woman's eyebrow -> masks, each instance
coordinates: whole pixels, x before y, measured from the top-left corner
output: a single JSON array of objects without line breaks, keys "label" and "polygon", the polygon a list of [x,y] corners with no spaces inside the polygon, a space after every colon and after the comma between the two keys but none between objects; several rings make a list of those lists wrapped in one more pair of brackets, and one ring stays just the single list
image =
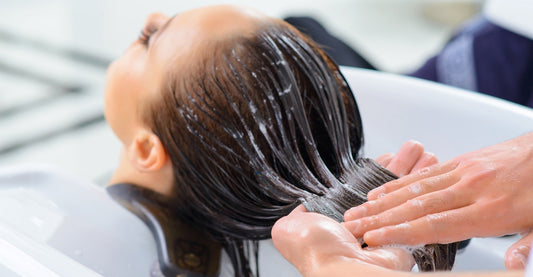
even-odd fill
[{"label": "woman's eyebrow", "polygon": [[168,19],[165,23],[157,32],[156,36],[157,36],[155,40],[157,41],[158,39],[165,30],[170,24],[179,14],[175,14],[175,15]]},{"label": "woman's eyebrow", "polygon": [[160,33],[164,32],[165,30],[170,24],[178,15],[179,14],[176,14],[170,18],[169,19],[161,28],[160,31]]}]

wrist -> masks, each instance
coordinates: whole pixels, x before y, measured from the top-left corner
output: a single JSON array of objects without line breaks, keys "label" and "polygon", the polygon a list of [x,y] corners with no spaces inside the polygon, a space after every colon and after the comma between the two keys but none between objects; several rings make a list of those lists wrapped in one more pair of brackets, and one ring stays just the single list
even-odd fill
[{"label": "wrist", "polygon": [[363,276],[385,277],[394,276],[405,277],[410,275],[410,272],[406,272],[391,270],[386,268],[363,262],[359,260],[345,257],[335,257],[313,267],[312,269],[302,273],[304,277],[311,277],[334,276],[342,277]]}]

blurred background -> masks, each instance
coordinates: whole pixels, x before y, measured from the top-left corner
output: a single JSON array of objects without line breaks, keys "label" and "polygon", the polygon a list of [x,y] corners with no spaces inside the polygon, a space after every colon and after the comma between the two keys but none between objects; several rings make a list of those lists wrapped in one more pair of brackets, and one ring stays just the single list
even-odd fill
[{"label": "blurred background", "polygon": [[135,1],[131,0],[0,0],[0,166],[29,163],[44,163],[53,165],[82,178],[104,185],[118,161],[120,145],[105,122],[103,114],[103,99],[106,67],[138,36],[147,14],[158,11],[171,15],[200,6],[223,3],[246,5],[269,15],[277,17],[308,15],[316,18],[333,34],[344,40],[379,70],[397,73],[407,73],[422,65],[424,61],[437,52],[463,22],[481,10],[483,0],[249,0],[233,1],[197,0],[193,1],[169,0]]}]

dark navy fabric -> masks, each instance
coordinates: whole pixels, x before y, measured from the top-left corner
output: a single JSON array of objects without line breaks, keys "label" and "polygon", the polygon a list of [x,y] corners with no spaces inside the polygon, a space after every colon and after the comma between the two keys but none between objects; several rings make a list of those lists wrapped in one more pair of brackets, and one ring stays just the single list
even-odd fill
[{"label": "dark navy fabric", "polygon": [[[469,22],[450,40],[439,54],[428,60],[421,68],[408,75],[483,93],[511,101],[520,104],[533,107],[533,40],[527,38],[498,26],[483,18],[479,17]],[[290,17],[285,20],[294,25],[320,44],[323,48],[339,65],[343,65],[375,69],[372,65],[356,51],[341,40],[332,35],[317,21],[308,17]]]},{"label": "dark navy fabric", "polygon": [[341,40],[330,34],[319,22],[312,18],[303,16],[304,17],[290,17],[284,18],[287,22],[294,26],[303,33],[307,35],[321,46],[321,47],[337,64],[342,65],[370,69],[375,69],[375,67],[371,64],[356,51]]},{"label": "dark navy fabric", "polygon": [[422,67],[410,75],[416,77],[443,83],[483,93],[511,101],[520,104],[533,107],[533,40],[529,39],[498,26],[483,18],[479,18],[472,21],[451,39],[440,53],[426,62]]}]

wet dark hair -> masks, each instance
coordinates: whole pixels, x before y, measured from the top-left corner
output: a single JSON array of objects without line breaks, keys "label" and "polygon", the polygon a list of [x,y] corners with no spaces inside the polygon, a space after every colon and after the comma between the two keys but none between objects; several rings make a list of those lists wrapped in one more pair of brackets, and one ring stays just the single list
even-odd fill
[{"label": "wet dark hair", "polygon": [[[245,243],[270,238],[271,229],[276,220],[286,215],[298,205],[304,203],[308,210],[323,213],[341,222],[345,210],[366,201],[366,192],[397,177],[371,160],[360,156],[363,139],[362,123],[357,105],[351,91],[338,67],[316,44],[289,25],[280,21],[271,21],[259,25],[253,34],[236,36],[209,44],[209,56],[198,59],[198,63],[188,66],[188,72],[178,76],[170,72],[159,99],[151,107],[147,120],[161,140],[172,162],[175,181],[174,201],[182,220],[204,231],[221,243],[231,259],[236,276],[254,276],[249,262],[252,255],[257,255],[257,243]],[[421,270],[449,269],[453,264],[456,246],[432,245],[415,252],[414,256]]]}]

